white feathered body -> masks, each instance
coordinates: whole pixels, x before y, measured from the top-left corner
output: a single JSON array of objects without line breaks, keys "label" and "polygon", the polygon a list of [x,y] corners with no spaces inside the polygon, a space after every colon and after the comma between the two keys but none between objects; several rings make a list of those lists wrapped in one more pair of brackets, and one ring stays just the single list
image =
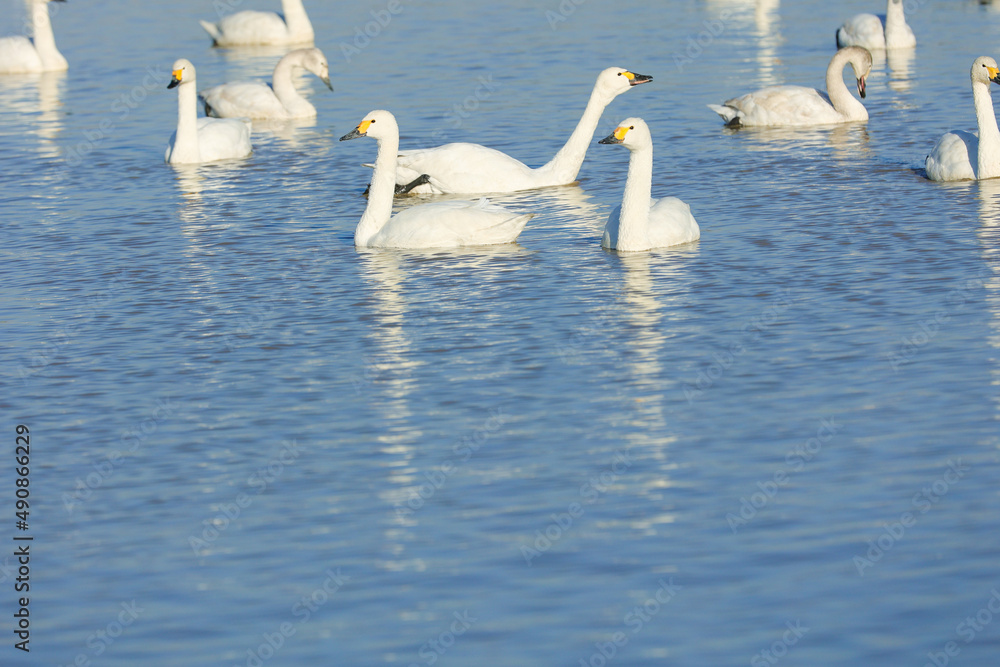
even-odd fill
[{"label": "white feathered body", "polygon": [[262,82],[235,82],[213,87],[202,91],[199,95],[208,106],[206,113],[219,118],[240,118],[283,120],[297,118],[308,118],[317,116],[315,107],[308,103],[297,113],[293,113],[283,105],[270,85]]},{"label": "white feathered body", "polygon": [[390,219],[365,245],[369,247],[392,248],[451,248],[465,246],[505,244],[515,241],[530,218],[530,214],[515,214],[482,198],[477,202],[440,202],[417,205],[399,212]]},{"label": "white feathered body", "polygon": [[617,206],[610,214],[606,224],[602,244],[605,248],[621,250],[644,250],[667,247],[697,241],[700,237],[700,229],[692,213],[689,205],[676,197],[667,197],[659,199],[651,199],[649,205],[649,216],[646,231],[646,246],[640,243],[635,247],[629,247],[619,241],[619,225],[622,206]]},{"label": "white feathered body", "polygon": [[939,181],[976,180],[976,175],[973,162],[978,160],[979,144],[979,139],[976,134],[960,130],[954,130],[943,135],[935,145],[930,155],[926,158],[925,167],[929,179]]},{"label": "white feathered body", "polygon": [[22,36],[12,36],[0,38],[0,72],[9,74],[28,73],[37,73],[45,71],[40,57],[31,40]]},{"label": "white feathered body", "polygon": [[[845,117],[833,107],[829,97],[826,93],[813,88],[790,85],[769,87],[728,100],[721,105],[708,105],[728,122],[738,117],[742,126],[808,126],[839,123],[845,122]],[[866,112],[863,119],[867,119]]]},{"label": "white feathered body", "polygon": [[560,184],[553,179],[546,179],[539,169],[534,169],[500,151],[477,144],[467,143],[452,143],[432,148],[400,151],[396,162],[396,184],[407,184],[425,173],[431,177],[430,183],[414,188],[413,192],[435,194],[453,193],[460,194],[515,191]]},{"label": "white feathered body", "polygon": [[197,145],[193,148],[185,145],[177,146],[177,131],[172,134],[165,153],[165,159],[168,163],[179,164],[189,164],[247,157],[252,153],[251,132],[251,125],[248,121],[231,119],[197,118]]},{"label": "white feathered body", "polygon": [[[247,10],[224,16],[217,24],[201,21],[201,26],[211,35],[216,46],[281,45],[308,44],[314,42],[314,31],[300,2],[294,3],[285,2],[285,14],[270,12]],[[294,12],[295,16],[289,16],[290,12]]]},{"label": "white feathered body", "polygon": [[64,71],[68,69],[68,62],[56,47],[47,2],[29,2],[34,38],[30,39],[24,36],[12,36],[0,38],[0,74],[28,74],[55,71]]}]

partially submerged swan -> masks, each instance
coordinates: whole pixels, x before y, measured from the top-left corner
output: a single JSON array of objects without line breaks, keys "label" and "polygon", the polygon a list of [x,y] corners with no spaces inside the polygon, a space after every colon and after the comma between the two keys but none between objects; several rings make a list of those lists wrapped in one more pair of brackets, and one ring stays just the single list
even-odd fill
[{"label": "partially submerged swan", "polygon": [[857,90],[863,99],[866,95],[866,80],[872,68],[872,54],[862,47],[846,47],[835,53],[828,66],[826,76],[827,93],[801,86],[784,85],[768,87],[727,101],[722,105],[707,105],[733,127],[750,126],[807,126],[869,120],[868,112],[863,104],[850,93],[843,81],[843,69],[851,64],[857,80]]},{"label": "partially submerged swan", "polygon": [[429,183],[411,189],[415,192],[432,193],[466,193],[507,192],[573,183],[576,179],[605,107],[617,96],[635,86],[651,81],[652,77],[633,73],[621,68],[608,68],[599,75],[584,113],[576,128],[563,148],[544,166],[534,169],[500,151],[471,143],[452,143],[428,149],[401,151],[397,163],[395,181],[398,186],[409,186],[424,175],[429,176]]},{"label": "partially submerged swan", "polygon": [[168,88],[178,88],[178,127],[170,139],[164,158],[170,164],[191,164],[226,159],[247,157],[252,151],[250,136],[250,125],[248,121],[227,119],[197,118],[196,70],[191,62],[185,59],[178,59],[173,66],[173,76]]},{"label": "partially submerged swan", "polygon": [[314,31],[301,0],[282,0],[283,13],[266,12],[247,10],[225,16],[216,24],[200,21],[201,25],[212,38],[214,46],[282,45],[309,44],[314,41]]},{"label": "partially submerged swan", "polygon": [[317,76],[332,90],[327,59],[319,48],[306,48],[292,51],[282,58],[275,67],[271,85],[259,81],[228,83],[203,90],[199,95],[204,102],[206,115],[222,118],[242,118],[280,120],[316,117],[316,108],[298,92],[292,79],[295,68],[303,68]]},{"label": "partially submerged swan", "polygon": [[68,62],[56,47],[48,6],[49,1],[64,2],[66,0],[27,0],[33,28],[33,39],[22,36],[13,36],[0,38],[0,74],[36,73],[54,71],[64,71],[68,69]]},{"label": "partially submerged swan", "polygon": [[916,46],[916,39],[914,33],[905,20],[903,0],[887,0],[886,15],[880,16],[866,13],[856,15],[847,21],[836,31],[837,47],[858,46],[873,50],[912,48]]},{"label": "partially submerged swan", "polygon": [[1000,84],[1000,70],[995,59],[988,57],[979,57],[974,61],[970,73],[978,126],[978,135],[960,130],[953,130],[940,138],[924,162],[928,178],[937,181],[976,180],[1000,177],[1000,135],[989,86],[990,82]]},{"label": "partially submerged swan", "polygon": [[622,203],[611,212],[606,224],[602,242],[603,247],[620,251],[641,251],[692,242],[700,239],[700,229],[691,212],[689,205],[674,197],[651,199],[653,146],[650,132],[646,123],[641,118],[628,118],[609,136],[598,143],[624,145],[630,152],[629,168]]},{"label": "partially submerged swan", "polygon": [[514,213],[482,199],[475,203],[457,201],[437,202],[410,207],[392,216],[392,209],[395,186],[394,177],[399,140],[399,129],[394,117],[389,111],[375,110],[366,115],[364,120],[353,131],[342,137],[341,141],[365,137],[376,138],[378,148],[367,207],[355,231],[355,246],[361,247],[404,248],[444,248],[464,246],[501,244],[513,242],[521,232],[531,215]]}]

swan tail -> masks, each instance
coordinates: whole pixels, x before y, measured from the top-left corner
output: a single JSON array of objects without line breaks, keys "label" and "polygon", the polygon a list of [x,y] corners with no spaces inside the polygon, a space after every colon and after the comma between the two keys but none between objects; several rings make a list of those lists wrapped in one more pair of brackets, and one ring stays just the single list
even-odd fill
[{"label": "swan tail", "polygon": [[203,20],[199,21],[201,25],[205,30],[213,39],[213,45],[218,45],[222,37],[222,35],[217,25]]},{"label": "swan tail", "polygon": [[727,126],[734,127],[738,127],[742,125],[740,118],[742,113],[738,110],[732,107],[724,105],[715,105],[709,104],[707,106],[721,117],[725,121]]}]

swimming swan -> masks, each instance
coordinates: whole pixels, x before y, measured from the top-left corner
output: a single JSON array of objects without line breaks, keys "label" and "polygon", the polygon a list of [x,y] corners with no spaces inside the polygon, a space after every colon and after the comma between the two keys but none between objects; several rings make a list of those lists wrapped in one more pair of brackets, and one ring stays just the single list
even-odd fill
[{"label": "swimming swan", "polygon": [[630,150],[629,168],[622,203],[612,211],[606,224],[602,243],[603,247],[620,251],[641,251],[692,242],[700,238],[700,228],[691,213],[689,205],[674,197],[668,197],[657,200],[651,198],[653,163],[653,146],[650,132],[646,123],[640,118],[628,118],[609,136],[601,140],[600,144],[621,144]]},{"label": "swimming swan", "polygon": [[248,10],[222,17],[219,23],[215,24],[204,21],[199,22],[213,39],[213,46],[277,45],[308,44],[314,42],[314,30],[302,4],[302,0],[282,0],[283,14]]},{"label": "swimming swan", "polygon": [[576,179],[605,107],[616,97],[634,86],[651,81],[652,77],[633,73],[621,68],[608,68],[599,75],[586,108],[576,128],[565,145],[548,164],[536,169],[530,168],[521,162],[499,151],[473,143],[452,143],[428,149],[400,151],[397,163],[395,181],[398,186],[407,186],[423,175],[430,176],[430,182],[412,191],[438,194],[451,193],[509,192],[572,183]]},{"label": "swimming swan", "polygon": [[[0,38],[0,74],[35,73],[53,71],[64,71],[68,69],[68,63],[56,46],[48,8],[48,0],[29,0],[29,6],[33,28],[33,40],[23,36],[13,36]],[[65,2],[65,0],[50,0],[58,2]]]},{"label": "swimming swan", "polygon": [[387,111],[375,110],[366,115],[364,120],[350,133],[342,137],[342,141],[368,136],[376,139],[378,148],[367,207],[355,231],[355,246],[361,247],[404,248],[443,248],[463,246],[500,244],[513,242],[521,232],[531,215],[517,214],[490,203],[485,198],[476,203],[456,201],[440,202],[412,206],[391,217],[395,185],[394,177],[399,140],[399,129],[394,116]]},{"label": "swimming swan", "polygon": [[945,134],[939,139],[925,163],[928,178],[937,181],[974,180],[1000,177],[1000,137],[989,85],[991,81],[1000,85],[1000,70],[992,57],[979,57],[974,62],[970,72],[978,126],[978,135],[960,130],[955,130]]},{"label": "swimming swan", "polygon": [[237,118],[244,117],[256,119],[281,120],[316,117],[316,108],[300,94],[293,83],[293,71],[297,68],[303,68],[316,75],[332,90],[327,59],[319,48],[307,48],[292,51],[283,57],[275,67],[271,85],[259,81],[228,83],[203,90],[199,95],[204,102],[206,115],[221,118]]},{"label": "swimming swan", "polygon": [[866,95],[866,79],[872,68],[872,53],[861,47],[844,47],[834,55],[827,69],[826,80],[828,93],[805,87],[785,85],[768,87],[727,101],[722,105],[707,105],[732,127],[751,126],[807,126],[867,120],[869,116],[863,104],[851,95],[843,81],[843,69],[850,63],[857,79],[857,89],[863,99]]},{"label": "swimming swan", "polygon": [[178,59],[173,66],[173,77],[167,88],[178,87],[178,127],[170,139],[165,156],[166,162],[174,164],[191,164],[225,159],[247,157],[252,151],[250,136],[250,125],[248,121],[227,119],[197,118],[196,72],[194,66],[187,59]]},{"label": "swimming swan", "polygon": [[866,13],[856,15],[847,21],[836,31],[837,47],[858,46],[873,50],[912,48],[916,46],[916,37],[905,21],[903,0],[887,0],[887,9],[884,17]]}]

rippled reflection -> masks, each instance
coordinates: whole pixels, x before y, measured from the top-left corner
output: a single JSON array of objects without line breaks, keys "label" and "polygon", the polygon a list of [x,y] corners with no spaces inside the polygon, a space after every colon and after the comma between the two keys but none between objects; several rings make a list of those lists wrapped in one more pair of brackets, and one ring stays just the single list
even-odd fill
[{"label": "rippled reflection", "polygon": [[57,142],[64,130],[63,115],[63,98],[66,82],[66,72],[48,72],[40,74],[8,75],[0,78],[0,109],[17,117],[26,127],[26,134],[37,137],[36,147],[39,155],[44,158],[54,159],[60,157],[61,151]]},{"label": "rippled reflection", "polygon": [[707,0],[707,6],[724,24],[727,29],[734,26],[743,28],[752,33],[756,39],[758,49],[756,58],[758,69],[758,82],[760,86],[776,85],[782,83],[776,72],[780,63],[778,49],[783,41],[780,29],[780,0]]},{"label": "rippled reflection", "polygon": [[[986,301],[991,313],[991,331],[988,343],[996,350],[1000,350],[1000,178],[978,182],[978,191],[980,225],[978,233],[985,265],[982,274]],[[996,405],[997,413],[1000,414],[1000,352],[994,352],[992,371],[993,378],[992,383],[994,390],[992,399]]]}]

